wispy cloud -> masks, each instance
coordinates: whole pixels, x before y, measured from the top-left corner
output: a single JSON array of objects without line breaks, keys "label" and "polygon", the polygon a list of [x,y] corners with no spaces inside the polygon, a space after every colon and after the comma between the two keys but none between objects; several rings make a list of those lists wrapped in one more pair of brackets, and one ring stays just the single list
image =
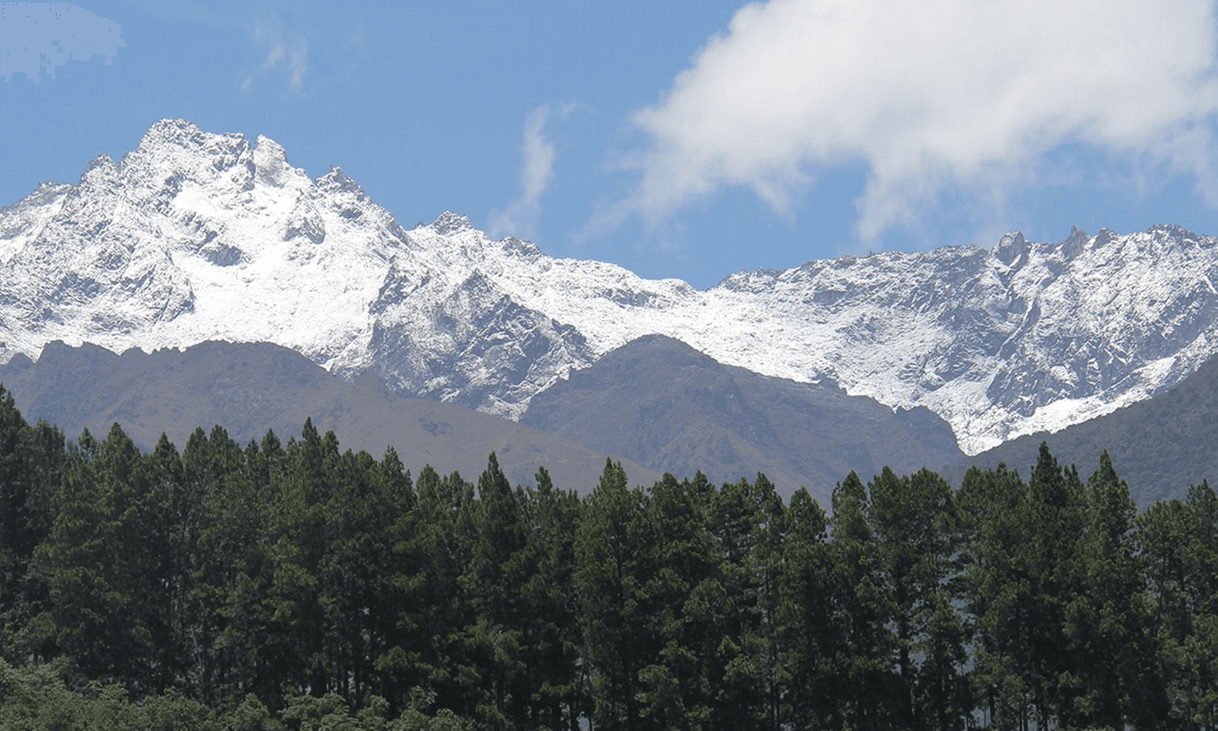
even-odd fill
[{"label": "wispy cloud", "polygon": [[107,18],[101,18],[81,7],[62,3],[24,3],[0,3],[0,74],[7,83],[15,71],[23,73],[38,85],[44,71],[52,79],[56,78],[55,67],[65,65],[70,60],[87,61],[94,55],[101,56],[109,66],[118,49],[125,46],[119,24]]},{"label": "wispy cloud", "polygon": [[309,42],[304,36],[285,36],[277,23],[260,20],[255,20],[254,33],[255,41],[266,48],[266,55],[256,72],[249,73],[244,76],[241,85],[242,92],[251,91],[256,76],[266,73],[281,70],[286,73],[286,81],[292,91],[301,96],[305,95],[305,76],[309,67],[308,62]]},{"label": "wispy cloud", "polygon": [[777,213],[788,216],[821,173],[839,166],[866,164],[870,176],[857,204],[856,234],[867,242],[891,227],[912,225],[948,191],[994,202],[1054,175],[1046,154],[1067,145],[1081,144],[1136,165],[1149,161],[1173,173],[1193,176],[1201,193],[1218,206],[1218,153],[1212,127],[1218,106],[1213,3],[1199,0],[1164,3],[1118,0],[1103,3],[979,2],[975,0],[926,0],[915,4],[880,0],[773,0],[746,6],[735,15],[726,34],[712,38],[657,104],[639,111],[632,120],[650,139],[632,164],[642,175],[632,195],[602,208],[588,228],[611,226],[634,214],[657,226],[686,206],[729,186],[749,187]]},{"label": "wispy cloud", "polygon": [[573,109],[572,105],[561,105],[556,108],[549,105],[543,105],[534,109],[527,115],[523,133],[522,154],[522,167],[520,175],[521,195],[505,211],[494,210],[490,212],[489,230],[492,236],[513,235],[524,238],[534,237],[542,210],[540,199],[553,181],[554,146],[545,137],[545,127],[552,115],[563,117]]}]

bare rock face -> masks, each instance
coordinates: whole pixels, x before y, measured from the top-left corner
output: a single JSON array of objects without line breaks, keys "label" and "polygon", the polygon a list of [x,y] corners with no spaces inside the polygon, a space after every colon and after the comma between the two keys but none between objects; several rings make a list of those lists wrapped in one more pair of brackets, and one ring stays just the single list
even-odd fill
[{"label": "bare rock face", "polygon": [[924,407],[949,422],[963,450],[971,454],[1022,434],[1057,430],[1172,388],[1218,350],[1218,248],[1214,239],[1166,225],[1127,235],[1074,231],[1061,243],[1035,243],[1010,233],[992,248],[962,247],[816,261],[785,271],[740,272],[701,292],[678,280],[647,280],[602,262],[554,259],[520,239],[491,240],[462,216],[447,213],[408,232],[337,167],[316,180],[290,165],[286,151],[271,139],[207,133],[180,119],[153,124],[137,149],[116,163],[105,156],[93,161],[75,185],[46,184],[0,213],[0,363],[22,353],[34,359],[48,342],[95,343],[111,350],[180,348],[210,340],[278,343],[347,378],[373,372],[400,393],[467,405],[517,419],[536,394],[623,344],[652,333],[677,339],[729,366],[804,383],[826,379],[896,410]]}]

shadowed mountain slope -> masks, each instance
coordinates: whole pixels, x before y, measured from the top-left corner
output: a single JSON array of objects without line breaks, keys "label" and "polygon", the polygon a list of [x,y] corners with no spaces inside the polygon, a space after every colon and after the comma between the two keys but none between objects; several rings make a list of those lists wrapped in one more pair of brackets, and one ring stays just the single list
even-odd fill
[{"label": "shadowed mountain slope", "polygon": [[1085,480],[1098,465],[1102,451],[1107,449],[1120,476],[1127,481],[1133,498],[1143,507],[1161,499],[1184,498],[1190,485],[1218,478],[1218,359],[1211,359],[1177,387],[1152,398],[1052,434],[1040,433],[1024,436],[962,461],[945,470],[944,476],[957,487],[970,465],[990,468],[1003,463],[1027,476],[1036,462],[1040,443],[1047,442],[1058,463],[1076,465]]},{"label": "shadowed mountain slope", "polygon": [[564,436],[597,451],[619,454],[653,469],[687,477],[701,469],[715,484],[765,472],[785,497],[804,485],[826,506],[833,486],[853,469],[866,480],[887,465],[904,474],[925,466],[935,469],[963,458],[948,424],[925,409],[895,411],[869,398],[853,397],[833,385],[801,383],[758,375],[746,369],[726,366],[672,338],[656,335],[634,340],[534,397],[520,423]]},{"label": "shadowed mountain slope", "polygon": [[[272,429],[284,441],[299,434],[306,418],[311,418],[319,431],[334,430],[344,449],[365,450],[379,459],[391,445],[414,475],[427,463],[443,474],[458,470],[465,479],[476,479],[494,450],[502,467],[514,483],[533,484],[537,467],[545,466],[557,487],[587,492],[596,486],[606,456],[564,439],[516,423],[449,404],[399,398],[369,376],[351,384],[331,374],[290,349],[268,344],[203,343],[183,351],[163,350],[148,354],[135,349],[120,355],[90,344],[76,349],[57,342],[47,346],[36,364],[21,355],[0,368],[0,383],[13,394],[17,406],[30,422],[42,419],[59,426],[73,439],[85,428],[101,438],[115,421],[144,449],[152,448],[163,431],[180,450],[196,427],[222,426],[242,445]],[[652,484],[660,475],[623,459],[631,483]]]}]

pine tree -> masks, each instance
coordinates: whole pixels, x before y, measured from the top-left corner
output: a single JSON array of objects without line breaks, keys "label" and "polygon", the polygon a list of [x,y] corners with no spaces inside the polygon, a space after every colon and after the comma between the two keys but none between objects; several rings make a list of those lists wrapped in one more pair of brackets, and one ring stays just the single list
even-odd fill
[{"label": "pine tree", "polygon": [[784,547],[779,615],[783,670],[780,675],[785,702],[780,715],[783,726],[798,728],[833,727],[844,722],[838,710],[834,669],[843,627],[837,623],[839,619],[832,550],[827,541],[829,519],[823,509],[811,496],[806,488],[801,488],[792,495],[786,514],[787,536]]},{"label": "pine tree", "polygon": [[962,575],[968,611],[974,625],[972,687],[988,724],[1006,729],[1026,729],[1029,723],[1032,656],[1030,625],[1032,621],[1028,557],[1024,549],[1029,540],[1032,519],[1028,514],[1028,486],[1017,474],[1000,464],[996,470],[984,471],[974,467],[967,472],[957,495],[962,527],[964,565]]},{"label": "pine tree", "polygon": [[957,570],[955,562],[959,542],[956,510],[950,486],[935,473],[924,469],[904,479],[886,467],[870,486],[869,519],[874,528],[878,564],[894,619],[898,660],[899,686],[898,711],[900,725],[906,728],[943,729],[960,727],[970,707],[959,668],[965,664],[965,626],[953,608],[957,597],[950,582]]},{"label": "pine tree", "polygon": [[524,723],[528,717],[529,690],[520,680],[525,677],[523,618],[518,587],[529,578],[521,573],[522,564],[518,557],[525,547],[527,538],[521,495],[516,495],[492,452],[486,470],[479,476],[477,501],[471,506],[470,518],[474,532],[470,560],[460,579],[470,606],[472,623],[464,628],[464,640],[469,653],[469,665],[477,674],[477,681],[466,691],[474,697],[481,725],[499,728]]},{"label": "pine tree", "polygon": [[432,704],[466,718],[474,718],[475,708],[469,689],[477,683],[476,668],[466,660],[464,629],[472,625],[472,610],[459,580],[469,563],[472,535],[469,521],[474,489],[455,472],[442,478],[428,465],[419,472],[413,509],[395,524],[395,563],[394,586],[401,592],[398,641],[377,665],[383,670],[391,670],[402,690],[433,699]]},{"label": "pine tree", "polygon": [[52,611],[56,642],[87,677],[112,679],[125,682],[139,694],[161,691],[172,673],[157,648],[171,645],[171,610],[166,589],[173,581],[168,532],[172,486],[151,482],[141,463],[141,456],[131,439],[115,424],[104,442],[98,445],[86,431],[81,437],[56,500],[57,515],[50,537],[39,550],[44,569],[50,576]]},{"label": "pine tree", "polygon": [[282,703],[283,690],[280,680],[269,671],[271,649],[275,646],[270,633],[272,608],[268,599],[273,578],[269,539],[270,520],[277,497],[271,489],[271,475],[279,473],[283,455],[279,439],[269,430],[260,443],[252,440],[243,451],[219,425],[208,435],[198,428],[188,440],[183,452],[185,493],[204,502],[199,520],[191,599],[197,619],[193,623],[193,647],[198,660],[200,695],[210,704],[237,704],[251,692],[273,708]]},{"label": "pine tree", "polygon": [[14,662],[22,662],[30,656],[46,660],[52,648],[46,641],[46,632],[38,628],[37,618],[49,610],[49,586],[44,573],[33,570],[35,550],[49,536],[54,520],[52,501],[64,471],[66,456],[64,437],[58,429],[43,422],[29,427],[14,404],[12,396],[0,386],[0,656]]},{"label": "pine tree", "polygon": [[713,676],[715,687],[715,723],[727,726],[762,728],[779,728],[781,712],[781,685],[785,679],[779,656],[778,622],[783,550],[785,539],[785,509],[772,484],[762,473],[753,484],[746,479],[724,485],[715,495],[713,517],[709,524],[719,550],[719,577],[725,597]]},{"label": "pine tree", "polygon": [[1072,660],[1070,696],[1063,707],[1063,721],[1071,725],[1121,728],[1128,721],[1152,722],[1167,711],[1158,677],[1152,672],[1154,649],[1147,643],[1151,634],[1149,610],[1143,601],[1147,591],[1144,575],[1135,557],[1132,534],[1136,509],[1126,484],[1116,473],[1108,453],[1102,453],[1099,467],[1087,482],[1086,529],[1075,564],[1073,583],[1080,588],[1066,608],[1066,629]]},{"label": "pine tree", "polygon": [[525,676],[523,685],[528,695],[528,708],[523,726],[577,729],[586,702],[578,659],[582,638],[579,623],[579,605],[574,583],[576,530],[581,518],[581,503],[574,492],[555,489],[546,469],[540,468],[536,476],[537,489],[524,493],[523,515],[526,522],[528,539],[526,547],[513,558],[512,574],[519,577],[518,619],[522,632],[522,663]]},{"label": "pine tree", "polygon": [[858,476],[853,471],[835,489],[832,496],[832,595],[839,601],[833,609],[833,623],[841,628],[840,640],[834,649],[831,667],[831,691],[841,704],[844,721],[857,728],[873,728],[900,721],[893,718],[901,702],[894,691],[898,686],[892,673],[896,652],[896,641],[887,627],[893,616],[893,605],[884,588],[874,529],[868,520],[869,509],[867,492]]},{"label": "pine tree", "polygon": [[392,713],[400,711],[407,701],[410,686],[402,688],[397,675],[398,664],[410,642],[410,630],[399,621],[412,601],[409,590],[409,581],[399,585],[398,576],[411,573],[415,567],[401,565],[405,544],[414,532],[410,517],[416,502],[413,482],[395,450],[390,446],[381,461],[374,465],[370,477],[374,496],[368,509],[376,512],[377,533],[370,537],[369,555],[359,557],[363,562],[366,581],[362,588],[366,593],[364,600],[367,605],[368,643],[366,662],[370,664],[369,692],[386,698]]},{"label": "pine tree", "polygon": [[0,385],[0,615],[8,615],[17,608],[35,546],[44,538],[34,520],[29,502],[36,489],[32,482],[24,438],[27,427],[25,420],[15,406],[12,396]]},{"label": "pine tree", "polygon": [[1030,596],[1032,619],[1030,626],[1031,672],[1030,677],[1038,725],[1045,726],[1071,709],[1075,696],[1075,681],[1066,649],[1069,640],[1065,633],[1067,622],[1067,608],[1083,590],[1077,579],[1078,548],[1085,528],[1085,513],[1082,483],[1075,468],[1061,468],[1049,452],[1047,443],[1042,443],[1037,464],[1033,469],[1028,486],[1030,533],[1028,542],[1022,546],[1024,565],[1030,569]]},{"label": "pine tree", "polygon": [[641,594],[646,577],[640,570],[639,561],[644,551],[639,530],[642,494],[627,487],[627,476],[620,464],[607,461],[598,485],[587,498],[576,539],[577,572],[576,586],[581,599],[586,657],[594,702],[593,715],[595,727],[609,729],[638,729],[652,726],[641,719],[638,695],[641,691],[639,673],[649,663],[649,651],[657,642],[648,625],[650,618],[641,604],[646,599]]},{"label": "pine tree", "polygon": [[714,489],[700,472],[691,480],[677,481],[670,473],[653,486],[637,519],[640,550],[640,584],[636,594],[643,621],[658,653],[649,658],[638,674],[640,712],[649,722],[668,729],[677,726],[693,727],[715,718],[714,664],[721,649],[731,655],[731,648],[723,645],[723,615],[728,598],[720,579],[720,559],[708,527]]}]

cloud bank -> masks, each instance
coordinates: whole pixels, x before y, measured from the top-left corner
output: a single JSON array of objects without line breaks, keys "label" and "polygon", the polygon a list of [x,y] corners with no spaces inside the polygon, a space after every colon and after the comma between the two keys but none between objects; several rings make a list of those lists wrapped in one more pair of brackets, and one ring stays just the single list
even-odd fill
[{"label": "cloud bank", "polygon": [[7,83],[14,72],[25,73],[37,86],[44,71],[52,79],[56,78],[55,67],[65,65],[69,60],[86,61],[99,54],[109,66],[118,49],[126,45],[121,38],[121,27],[112,20],[102,18],[78,6],[61,3],[0,3],[0,74]]},{"label": "cloud bank", "polygon": [[1013,0],[925,0],[915,4],[878,0],[773,0],[746,6],[735,15],[726,34],[712,38],[657,104],[639,111],[632,120],[651,140],[636,161],[642,180],[623,208],[654,223],[726,186],[748,187],[781,215],[790,215],[795,201],[824,169],[862,163],[869,170],[855,229],[861,240],[872,240],[888,228],[911,224],[948,189],[997,192],[1034,184],[1045,154],[1065,145],[1082,144],[1135,161],[1149,161],[1196,177],[1200,192],[1218,206],[1213,117],[1218,108],[1214,7],[1210,2],[1117,0],[1060,3]]},{"label": "cloud bank", "polygon": [[534,109],[527,115],[523,133],[522,154],[522,167],[520,175],[521,195],[504,211],[491,211],[488,229],[493,237],[512,235],[528,239],[534,237],[541,212],[540,198],[553,180],[554,147],[545,136],[545,127],[552,114],[556,112],[561,117],[570,112],[571,107],[564,105],[556,110],[549,105],[543,105]]}]

